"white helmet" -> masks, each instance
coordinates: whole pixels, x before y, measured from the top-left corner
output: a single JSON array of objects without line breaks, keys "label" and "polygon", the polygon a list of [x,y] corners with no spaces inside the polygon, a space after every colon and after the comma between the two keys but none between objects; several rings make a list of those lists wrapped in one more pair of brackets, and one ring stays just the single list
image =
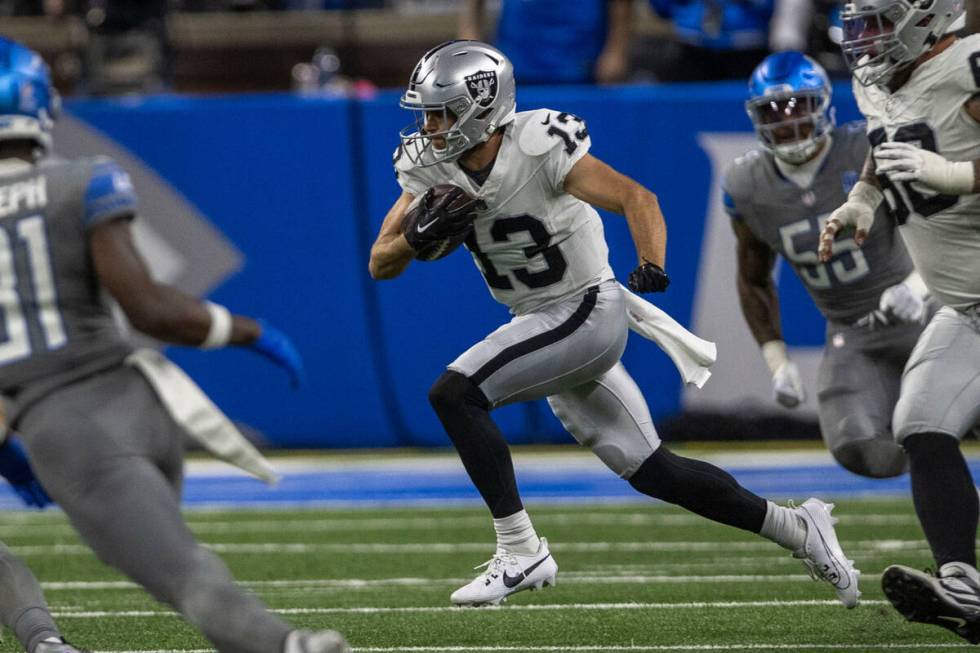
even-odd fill
[{"label": "white helmet", "polygon": [[[482,42],[464,40],[446,42],[433,48],[423,56],[414,69],[407,89],[401,97],[400,106],[415,113],[415,120],[400,132],[402,152],[416,165],[423,166],[454,160],[474,146],[487,140],[497,129],[513,120],[516,106],[516,89],[511,62],[499,50]],[[452,117],[455,121],[450,128],[438,133],[425,133],[424,126],[426,112],[441,112],[445,118]],[[437,148],[434,138],[444,139],[445,145]]]},{"label": "white helmet", "polygon": [[963,0],[853,0],[844,5],[842,16],[843,28],[842,50],[848,65],[855,77],[862,85],[885,84],[901,69],[911,64],[930,49],[946,32],[949,27],[963,12]]}]

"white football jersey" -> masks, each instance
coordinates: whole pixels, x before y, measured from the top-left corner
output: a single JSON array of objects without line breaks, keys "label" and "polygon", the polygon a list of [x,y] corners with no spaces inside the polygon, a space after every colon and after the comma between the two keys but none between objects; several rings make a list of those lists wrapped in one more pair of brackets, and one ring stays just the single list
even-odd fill
[{"label": "white football jersey", "polygon": [[[863,87],[855,81],[854,88],[859,107],[867,119],[869,139],[873,148],[885,141],[907,142],[940,154],[950,161],[970,161],[980,158],[980,126],[964,109],[965,102],[980,91],[980,35],[971,35],[958,41],[914,71],[908,81],[893,94],[877,86]],[[980,194],[958,196],[937,194],[916,183],[892,183],[883,175],[879,175],[886,199],[896,218],[912,259],[933,295],[944,304],[961,309],[980,303]]]},{"label": "white football jersey", "polygon": [[472,235],[466,243],[494,298],[518,315],[579,292],[591,285],[613,278],[601,220],[594,208],[564,191],[564,180],[571,168],[588,152],[591,143],[585,123],[571,114],[545,109],[517,113],[513,122],[507,125],[494,166],[482,186],[469,177],[455,161],[418,168],[396,150],[395,163],[397,180],[406,192],[417,197],[436,184],[455,184],[486,203],[486,209],[479,212]]}]

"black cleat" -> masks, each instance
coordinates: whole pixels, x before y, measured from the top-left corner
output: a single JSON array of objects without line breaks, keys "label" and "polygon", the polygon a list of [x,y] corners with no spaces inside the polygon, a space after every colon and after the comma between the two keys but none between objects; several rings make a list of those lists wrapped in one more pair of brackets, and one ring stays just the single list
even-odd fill
[{"label": "black cleat", "polygon": [[941,626],[950,630],[973,644],[980,644],[980,586],[967,576],[958,574],[954,568],[940,577],[901,565],[894,565],[887,568],[882,575],[882,586],[884,593],[895,609],[909,621]]}]

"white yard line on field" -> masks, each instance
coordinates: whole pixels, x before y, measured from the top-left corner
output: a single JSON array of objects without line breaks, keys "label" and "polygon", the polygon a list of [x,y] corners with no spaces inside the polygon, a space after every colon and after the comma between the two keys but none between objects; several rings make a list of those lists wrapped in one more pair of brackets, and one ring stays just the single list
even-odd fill
[{"label": "white yard line on field", "polygon": [[[369,531],[428,531],[439,528],[492,530],[492,520],[482,516],[458,516],[452,517],[341,518],[299,519],[276,520],[272,519],[205,520],[190,518],[186,521],[197,534],[272,533],[292,532],[303,533],[323,533]],[[534,517],[538,526],[607,526],[640,528],[668,526],[699,526],[707,523],[704,518],[694,515],[674,514],[614,513],[588,513],[546,514]],[[68,523],[35,524],[26,530],[22,523],[0,526],[0,539],[32,539],[42,536],[69,535],[75,532]],[[865,515],[842,515],[842,523],[846,526],[899,526],[914,525],[918,523],[914,514],[901,515],[869,514]]]},{"label": "white yard line on field", "polygon": [[[811,578],[804,574],[757,575],[593,575],[564,572],[561,576],[561,584],[699,584],[812,582]],[[468,582],[472,578],[442,578],[402,577],[395,578],[361,579],[354,578],[338,579],[307,579],[240,581],[245,586],[257,589],[276,588],[342,588],[349,589],[400,586],[417,586],[450,585]],[[140,589],[139,585],[126,581],[58,581],[41,583],[44,590],[51,591],[85,591],[130,590]]]},{"label": "white yard line on field", "polygon": [[[218,553],[239,554],[271,554],[275,555],[316,553],[351,554],[450,554],[472,552],[492,553],[493,543],[489,541],[450,543],[444,542],[422,543],[288,543],[270,542],[248,543],[204,543]],[[753,542],[692,541],[602,542],[555,542],[550,545],[555,551],[583,553],[606,552],[663,552],[780,551],[774,544],[761,540]],[[850,552],[874,553],[900,551],[924,550],[928,547],[923,540],[907,540],[888,539],[880,540],[843,541],[842,545]],[[54,544],[50,545],[17,545],[8,547],[16,554],[24,556],[41,555],[90,555],[89,547],[79,544]]]},{"label": "white yard line on field", "polygon": [[[354,647],[354,653],[529,653],[650,652],[719,651],[806,651],[810,650],[829,651],[893,651],[960,648],[971,648],[970,644],[962,643],[947,644],[931,643],[876,644],[774,644],[747,643],[743,644],[661,645],[593,645],[558,646],[417,646],[391,647]],[[99,653],[212,653],[212,649],[171,649],[161,650],[103,651]]]},{"label": "white yard line on field", "polygon": [[[605,611],[628,610],[669,610],[803,607],[840,607],[839,602],[834,600],[770,600],[763,601],[682,602],[670,603],[641,603],[635,602],[609,603],[534,604],[518,606],[487,606],[476,609],[470,609],[453,606],[360,607],[330,608],[287,608],[274,610],[279,614],[288,615],[332,614],[371,614],[452,613],[457,615],[478,614],[493,611],[559,611],[572,610],[581,611],[594,610]],[[177,617],[176,613],[161,610],[101,611],[65,611],[54,611],[53,616],[60,619],[77,618],[84,619],[166,617]],[[868,600],[861,603],[865,605],[889,605],[885,600]]]},{"label": "white yard line on field", "polygon": [[611,652],[726,651],[766,651],[785,650],[797,652],[811,650],[825,651],[915,650],[942,648],[968,648],[969,644],[930,644],[762,644],[644,645],[526,646],[451,646],[399,647],[360,647],[354,648],[355,653],[501,653],[509,652],[522,653],[550,652],[561,653]]}]

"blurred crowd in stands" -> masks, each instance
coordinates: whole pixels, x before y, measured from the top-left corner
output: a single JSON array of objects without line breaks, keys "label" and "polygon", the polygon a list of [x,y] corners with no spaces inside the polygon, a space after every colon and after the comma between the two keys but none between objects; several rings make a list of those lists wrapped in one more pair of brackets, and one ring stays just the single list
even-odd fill
[{"label": "blurred crowd in stands", "polygon": [[[391,85],[399,75],[406,76],[415,57],[436,42],[450,38],[474,38],[493,42],[513,59],[519,84],[601,83],[646,83],[743,79],[770,52],[793,49],[811,53],[833,74],[847,75],[835,40],[841,3],[827,0],[0,0],[0,17],[33,16],[57,22],[71,20],[85,31],[84,48],[74,54],[76,74],[70,92],[86,94],[150,93],[170,89],[189,90],[174,84],[174,58],[181,45],[173,39],[173,16],[185,19],[224,12],[263,17],[268,23],[268,46],[275,48],[281,12],[304,11],[308,21],[329,21],[331,16],[354,16],[339,28],[343,38],[332,44],[328,38],[288,53],[298,58],[282,78],[282,88],[343,90],[356,87],[344,75],[363,78],[361,85]],[[404,52],[404,74],[390,60],[383,72],[370,58],[386,54],[358,42],[358,33],[366,31],[361,16],[383,20],[383,14],[396,14],[406,21],[437,21],[441,27],[421,31],[393,30],[388,37],[403,48],[387,50],[388,57]],[[968,16],[977,16],[972,6],[980,0],[967,0]],[[213,90],[247,90],[227,85]],[[252,54],[258,46],[249,41]]]}]

